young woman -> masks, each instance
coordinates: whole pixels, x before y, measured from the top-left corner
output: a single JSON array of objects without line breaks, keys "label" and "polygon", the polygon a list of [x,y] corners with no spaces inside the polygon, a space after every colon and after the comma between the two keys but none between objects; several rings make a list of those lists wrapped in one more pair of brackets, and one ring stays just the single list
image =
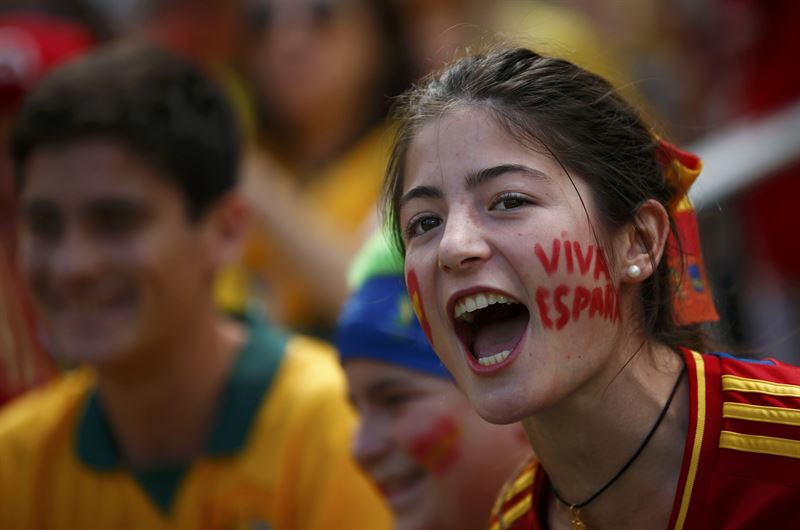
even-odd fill
[{"label": "young woman", "polygon": [[394,514],[397,530],[476,530],[485,528],[494,500],[502,485],[531,453],[520,425],[506,426],[492,425],[479,417],[430,347],[415,316],[404,283],[401,256],[389,248],[382,233],[378,233],[368,243],[357,259],[351,277],[355,288],[340,317],[337,329],[337,344],[348,381],[351,398],[361,417],[353,449],[354,456],[381,491]]},{"label": "young woman", "polygon": [[375,226],[374,214],[393,134],[392,124],[385,119],[391,97],[405,90],[411,80],[398,6],[392,0],[246,0],[247,29],[241,70],[257,111],[253,144],[247,152],[243,172],[244,191],[251,202],[255,227],[247,242],[240,271],[229,271],[219,284],[219,299],[224,307],[238,310],[250,296],[261,299],[275,321],[329,338],[347,293],[346,277],[349,263]]},{"label": "young woman", "polygon": [[714,311],[697,312],[695,296],[707,290],[684,211],[684,194],[701,167],[699,160],[659,140],[606,81],[567,62],[522,48],[462,59],[408,95],[386,182],[388,214],[405,254],[406,281],[422,325],[439,356],[482,418],[500,424],[522,421],[536,456],[499,498],[492,528],[686,529],[771,528],[800,526],[800,370],[771,361],[741,361],[722,354],[700,354],[706,344],[697,323]]}]

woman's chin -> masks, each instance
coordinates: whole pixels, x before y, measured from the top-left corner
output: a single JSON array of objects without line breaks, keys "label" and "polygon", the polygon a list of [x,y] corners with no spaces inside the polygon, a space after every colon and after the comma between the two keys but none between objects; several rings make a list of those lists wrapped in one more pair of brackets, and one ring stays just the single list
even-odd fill
[{"label": "woman's chin", "polygon": [[472,404],[479,415],[486,421],[493,424],[502,425],[510,424],[518,422],[530,415],[527,409],[527,403],[518,396],[484,396],[478,399],[472,400]]}]

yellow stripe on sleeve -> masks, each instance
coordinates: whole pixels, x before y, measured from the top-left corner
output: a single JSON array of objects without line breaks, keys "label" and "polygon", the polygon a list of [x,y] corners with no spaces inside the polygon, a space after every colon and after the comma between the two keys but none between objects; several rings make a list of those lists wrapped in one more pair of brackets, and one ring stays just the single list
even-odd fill
[{"label": "yellow stripe on sleeve", "polygon": [[800,386],[778,383],[756,379],[752,379],[731,375],[722,375],[722,387],[723,391],[728,391],[751,392],[777,396],[781,396],[800,397]]},{"label": "yellow stripe on sleeve", "polygon": [[728,402],[723,403],[723,418],[747,420],[794,426],[800,426],[800,410],[779,407],[765,406]]},{"label": "yellow stripe on sleeve", "polygon": [[692,351],[691,354],[693,358],[696,370],[697,404],[697,416],[695,434],[690,462],[680,507],[674,530],[682,530],[687,516],[692,494],[694,482],[696,477],[704,434],[706,414],[706,390],[704,364],[703,358],[699,353]]},{"label": "yellow stripe on sleeve", "polygon": [[504,501],[508,501],[525,489],[531,486],[535,473],[534,469],[526,472],[515,480],[508,488],[503,496]]},{"label": "yellow stripe on sleeve", "polygon": [[744,452],[764,454],[794,458],[800,458],[800,441],[773,437],[741,434],[729,431],[721,431],[720,437],[719,448],[735,450]]},{"label": "yellow stripe on sleeve", "polygon": [[524,463],[525,471],[511,482],[505,485],[498,496],[492,511],[497,516],[497,521],[491,525],[490,530],[502,530],[519,518],[532,507],[532,495],[528,494],[519,501],[509,508],[503,510],[505,504],[515,496],[524,491],[531,486],[533,482],[538,469],[538,464],[532,465],[530,460]]},{"label": "yellow stripe on sleeve", "polygon": [[532,503],[532,495],[526,495],[525,497],[501,514],[497,515],[499,520],[492,525],[490,530],[500,530],[511,525],[531,509]]}]

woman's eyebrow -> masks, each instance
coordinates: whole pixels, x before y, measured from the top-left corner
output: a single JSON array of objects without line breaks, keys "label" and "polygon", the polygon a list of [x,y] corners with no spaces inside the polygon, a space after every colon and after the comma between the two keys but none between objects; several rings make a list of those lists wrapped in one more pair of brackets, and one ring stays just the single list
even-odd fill
[{"label": "woman's eyebrow", "polygon": [[405,193],[399,200],[399,208],[411,200],[421,198],[430,198],[437,199],[443,197],[443,193],[439,188],[431,186],[417,186]]},{"label": "woman's eyebrow", "polygon": [[[481,169],[467,175],[466,180],[467,189],[474,189],[492,179],[507,173],[521,173],[541,181],[549,181],[551,178],[541,171],[521,164],[503,164]],[[436,199],[444,197],[441,189],[433,186],[418,186],[405,193],[399,200],[399,206],[401,207],[411,200],[421,198],[431,198]]]},{"label": "woman's eyebrow", "polygon": [[491,180],[506,173],[521,173],[538,180],[549,181],[551,178],[541,171],[521,164],[502,164],[496,166],[488,167],[467,175],[466,180],[467,189],[474,189]]},{"label": "woman's eyebrow", "polygon": [[369,384],[365,393],[373,399],[389,391],[400,389],[405,389],[413,387],[413,384],[409,384],[409,382],[401,378],[393,377],[385,377]]}]

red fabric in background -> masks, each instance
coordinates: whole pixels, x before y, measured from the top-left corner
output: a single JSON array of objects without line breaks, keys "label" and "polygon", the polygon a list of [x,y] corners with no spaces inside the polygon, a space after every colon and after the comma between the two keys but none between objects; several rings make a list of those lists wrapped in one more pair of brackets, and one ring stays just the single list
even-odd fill
[{"label": "red fabric in background", "polygon": [[29,294],[24,287],[15,263],[16,204],[12,168],[9,158],[8,133],[11,121],[24,95],[51,70],[66,61],[83,54],[93,46],[95,40],[89,31],[78,23],[36,12],[10,12],[0,17],[0,404],[50,378],[57,371],[54,361],[42,348]]},{"label": "red fabric in background", "polygon": [[[741,77],[731,106],[734,113],[741,117],[762,118],[800,100],[800,31],[797,26],[800,19],[800,3],[795,0],[721,0],[721,9],[735,7],[749,19],[738,26],[750,28],[749,44],[738,57],[737,66]],[[790,214],[798,209],[797,201],[800,191],[800,155],[796,162],[766,177],[742,193],[739,202],[740,211],[748,238],[748,244],[756,254],[763,255],[787,281],[800,282],[800,249],[796,217]]]},{"label": "red fabric in background", "polygon": [[790,216],[790,212],[797,212],[800,195],[800,160],[790,167],[760,182],[744,192],[740,201],[740,212],[748,239],[751,243],[753,252],[764,256],[785,280],[795,282],[800,281],[800,226],[796,214]]},{"label": "red fabric in background", "polygon": [[[13,12],[0,16],[0,120],[6,124],[10,122],[24,95],[47,73],[58,65],[84,53],[93,46],[94,39],[90,32],[81,25],[72,21],[34,12]],[[0,148],[0,213],[0,243],[5,245],[9,255],[13,255],[14,243],[15,198],[11,166],[7,158],[7,146],[3,144]],[[7,142],[4,134],[0,134],[0,141]]]},{"label": "red fabric in background", "polygon": [[26,13],[22,12],[0,16],[0,104],[4,113],[15,108],[23,95],[51,69],[67,60],[85,53],[94,44],[94,38],[83,26],[75,22],[38,13]]},{"label": "red fabric in background", "polygon": [[752,117],[762,117],[795,100],[800,97],[800,32],[797,27],[800,20],[800,2],[794,0],[722,0],[723,9],[729,5],[738,4],[750,19],[748,25],[753,33],[749,38],[750,43],[738,58],[737,65],[742,79],[736,93],[735,112]]}]

